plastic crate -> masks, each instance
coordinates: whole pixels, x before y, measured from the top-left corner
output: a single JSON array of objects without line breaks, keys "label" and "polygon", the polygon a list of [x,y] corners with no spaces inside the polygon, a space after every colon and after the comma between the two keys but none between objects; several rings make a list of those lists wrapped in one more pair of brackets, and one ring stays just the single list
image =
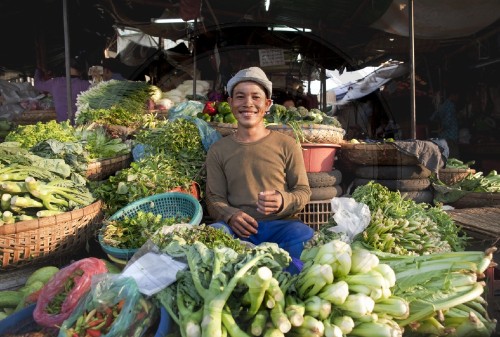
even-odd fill
[{"label": "plastic crate", "polygon": [[328,222],[331,216],[333,215],[332,212],[331,200],[329,199],[327,200],[322,200],[310,201],[298,215],[301,220],[315,230],[318,230],[320,226]]},{"label": "plastic crate", "polygon": [[[197,199],[191,195],[179,192],[169,192],[146,197],[138,200],[124,207],[111,216],[108,220],[120,220],[127,216],[132,217],[139,211],[150,212],[154,214],[161,214],[163,218],[170,218],[174,217],[185,218],[190,218],[189,224],[194,225],[199,225],[202,219],[202,209],[201,205]],[[138,249],[123,249],[110,246],[103,242],[102,234],[99,234],[98,239],[101,246],[105,253],[118,259],[129,260]],[[103,231],[106,225],[104,225],[101,231]]]}]

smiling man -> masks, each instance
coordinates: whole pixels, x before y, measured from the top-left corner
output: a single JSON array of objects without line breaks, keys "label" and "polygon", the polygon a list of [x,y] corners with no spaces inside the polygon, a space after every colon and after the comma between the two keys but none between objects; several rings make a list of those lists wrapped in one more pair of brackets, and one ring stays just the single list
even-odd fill
[{"label": "smiling man", "polygon": [[313,235],[313,230],[294,216],[309,202],[311,193],[300,146],[292,137],[267,129],[264,123],[264,117],[271,105],[272,84],[262,69],[255,67],[240,70],[227,84],[229,96],[228,102],[238,123],[237,131],[232,135],[223,138],[211,146],[206,158],[207,176],[206,193],[207,211],[217,222],[211,225],[220,228],[244,240],[257,244],[264,242],[274,242],[289,252],[292,258],[299,259],[304,245]]}]

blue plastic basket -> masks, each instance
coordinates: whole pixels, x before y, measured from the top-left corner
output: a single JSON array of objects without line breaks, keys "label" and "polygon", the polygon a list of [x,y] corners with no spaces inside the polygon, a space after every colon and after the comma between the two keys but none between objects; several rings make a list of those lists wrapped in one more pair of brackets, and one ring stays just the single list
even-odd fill
[{"label": "blue plastic basket", "polygon": [[[150,212],[154,214],[161,214],[163,218],[190,218],[189,224],[194,225],[199,225],[203,215],[202,208],[198,200],[189,194],[178,192],[169,192],[146,197],[138,200],[124,207],[111,216],[108,220],[120,220],[127,216],[132,217],[139,211]],[[104,243],[101,233],[97,238],[104,252],[116,258],[124,260],[129,260],[138,249],[123,249],[110,246]],[[103,231],[105,226],[104,224]]]}]

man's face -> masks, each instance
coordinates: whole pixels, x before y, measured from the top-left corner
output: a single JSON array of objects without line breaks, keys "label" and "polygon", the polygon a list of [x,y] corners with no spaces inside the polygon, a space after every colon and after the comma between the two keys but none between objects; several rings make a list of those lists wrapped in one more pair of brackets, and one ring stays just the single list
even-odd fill
[{"label": "man's face", "polygon": [[229,97],[228,101],[231,107],[233,113],[237,120],[239,125],[249,128],[257,125],[261,123],[265,114],[268,111],[271,104],[271,99],[266,98],[266,94],[263,88],[255,82],[248,81],[246,82],[240,82],[234,87],[232,97]]}]

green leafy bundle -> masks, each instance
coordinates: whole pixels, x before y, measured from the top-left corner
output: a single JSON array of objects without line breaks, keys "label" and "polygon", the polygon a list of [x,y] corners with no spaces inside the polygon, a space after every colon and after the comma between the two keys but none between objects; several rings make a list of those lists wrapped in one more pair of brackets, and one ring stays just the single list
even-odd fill
[{"label": "green leafy bundle", "polygon": [[178,223],[188,222],[191,220],[172,217],[163,218],[161,214],[155,214],[151,212],[138,211],[134,216],[126,216],[121,219],[109,220],[105,222],[105,226],[102,231],[103,235],[103,242],[111,246],[119,248],[134,249],[141,247],[155,232],[165,226],[169,226]]},{"label": "green leafy bundle", "polygon": [[38,122],[32,125],[19,125],[6,136],[5,141],[10,142],[18,142],[22,148],[28,149],[40,142],[49,139],[54,139],[63,142],[73,142],[78,141],[74,132],[74,128],[70,125],[69,121],[61,122],[59,123],[53,120],[46,123]]},{"label": "green leafy bundle", "polygon": [[404,255],[415,255],[451,251],[460,251],[464,250],[467,237],[453,221],[449,215],[438,207],[432,207],[424,203],[417,203],[412,200],[403,199],[400,192],[389,191],[386,187],[372,181],[365,185],[357,187],[351,196],[357,201],[366,204],[371,212],[371,222],[359,239],[372,248],[381,251]]},{"label": "green leafy bundle", "polygon": [[80,125],[92,122],[97,122],[105,124],[120,125],[126,126],[142,121],[142,116],[147,108],[147,103],[154,91],[153,87],[145,82],[139,81],[122,81],[112,80],[99,83],[78,96],[77,101],[76,123]]},{"label": "green leafy bundle", "polygon": [[133,162],[129,168],[121,170],[106,181],[97,185],[94,192],[98,197],[106,202],[106,207],[105,212],[110,215],[130,203],[139,199],[156,194],[168,192],[178,187],[189,190],[195,176],[199,170],[198,166],[188,162],[180,161],[162,154],[148,156],[136,162]]}]

